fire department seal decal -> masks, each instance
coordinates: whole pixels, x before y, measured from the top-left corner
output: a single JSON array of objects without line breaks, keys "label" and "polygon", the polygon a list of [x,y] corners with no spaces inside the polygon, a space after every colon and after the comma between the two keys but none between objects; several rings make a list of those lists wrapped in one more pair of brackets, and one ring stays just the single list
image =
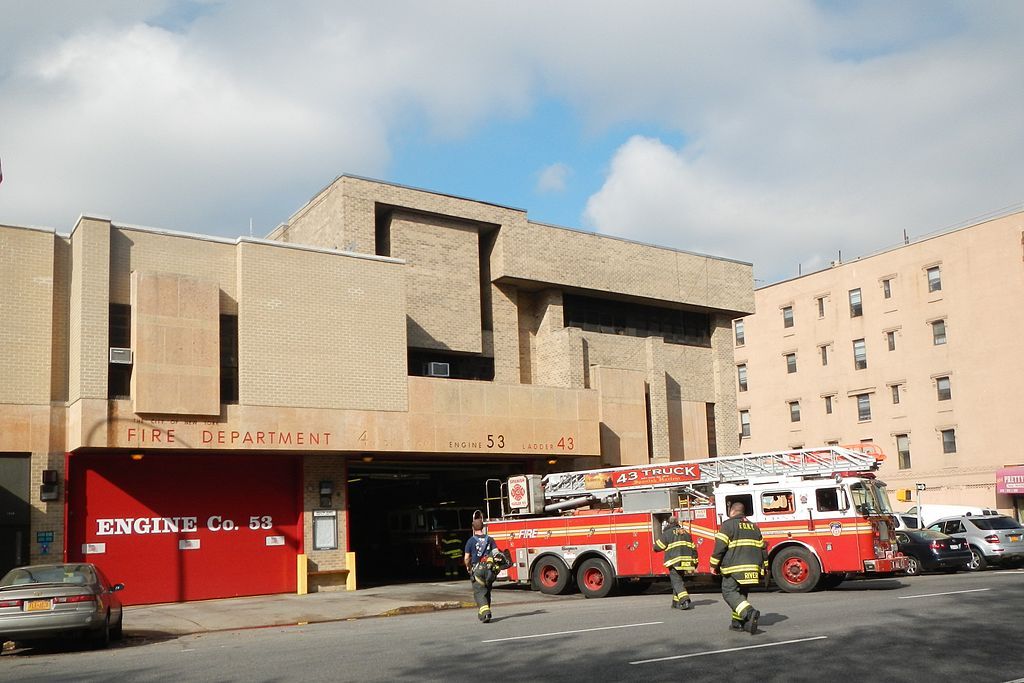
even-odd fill
[{"label": "fire department seal decal", "polygon": [[833,536],[840,536],[842,529],[842,524],[838,522],[834,522],[830,524],[830,531]]}]

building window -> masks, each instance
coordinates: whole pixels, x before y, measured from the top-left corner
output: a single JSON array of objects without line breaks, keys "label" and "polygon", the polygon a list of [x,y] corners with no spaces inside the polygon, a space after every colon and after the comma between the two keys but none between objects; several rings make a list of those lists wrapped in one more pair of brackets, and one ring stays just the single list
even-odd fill
[{"label": "building window", "polygon": [[743,392],[747,391],[748,386],[747,383],[747,367],[744,363],[737,366],[737,371],[739,391]]},{"label": "building window", "polygon": [[883,298],[888,299],[892,297],[891,279],[882,279]]},{"label": "building window", "polygon": [[787,306],[782,308],[783,319],[784,327],[789,328],[793,327],[794,323],[793,310],[792,306]]},{"label": "building window", "polygon": [[740,410],[740,437],[748,437],[751,435],[750,420],[749,410]]},{"label": "building window", "polygon": [[226,404],[237,404],[239,400],[238,345],[238,315],[220,315],[220,402]]},{"label": "building window", "polygon": [[823,318],[825,315],[825,297],[819,297],[816,299],[818,314],[819,318]]},{"label": "building window", "polygon": [[[108,319],[108,345],[112,348],[131,348],[131,305],[119,304],[110,304]],[[108,363],[108,399],[119,399],[130,398],[130,384],[133,365],[129,363]]]},{"label": "building window", "polygon": [[895,337],[895,331],[887,331],[886,334],[887,345],[889,351],[894,351],[896,346]]},{"label": "building window", "polygon": [[482,381],[490,382],[494,380],[494,359],[490,357],[449,353],[433,350],[409,349],[407,353],[407,371],[410,376],[442,377],[451,379]]},{"label": "building window", "polygon": [[833,414],[833,396],[829,395],[824,397],[825,411],[826,414]]},{"label": "building window", "polygon": [[822,366],[828,366],[828,345],[823,345],[818,348],[820,348],[820,352],[821,362]]},{"label": "building window", "polygon": [[796,353],[789,353],[785,355],[787,368],[787,372],[791,374],[796,373],[797,369],[797,362]]},{"label": "building window", "polygon": [[867,421],[871,419],[870,394],[860,394],[856,396],[858,409],[858,421]]},{"label": "building window", "polygon": [[715,413],[715,403],[706,403],[706,422],[708,441],[708,455],[713,458],[718,456],[717,447],[717,431]]},{"label": "building window", "polygon": [[858,317],[863,315],[861,294],[861,290],[858,288],[849,291],[850,317]]},{"label": "building window", "polygon": [[951,387],[950,378],[946,376],[936,378],[937,399],[940,401],[951,400]]},{"label": "building window", "polygon": [[662,337],[665,342],[684,345],[710,347],[710,316],[700,312],[679,310],[570,294],[564,294],[563,299],[563,317],[565,326],[599,333],[638,337]]},{"label": "building window", "polygon": [[951,428],[941,430],[943,454],[956,453],[956,444],[955,429]]},{"label": "building window", "polygon": [[900,403],[900,385],[894,383],[891,387],[892,402],[894,405]]},{"label": "building window", "polygon": [[897,434],[896,438],[898,457],[898,467],[902,470],[911,468],[911,459],[909,438],[909,434]]},{"label": "building window", "polygon": [[937,265],[926,269],[928,284],[928,291],[931,292],[939,291],[942,289],[940,268]]},{"label": "building window", "polygon": [[933,340],[933,345],[941,345],[946,344],[946,329],[944,320],[938,320],[931,323],[932,328]]},{"label": "building window", "polygon": [[799,401],[789,401],[790,416],[791,422],[800,422],[800,406]]},{"label": "building window", "polygon": [[856,370],[867,369],[866,351],[865,340],[863,339],[853,340],[853,346],[855,365]]},{"label": "building window", "polygon": [[743,346],[745,342],[744,324],[744,320],[737,320],[735,323],[735,342],[737,346]]}]

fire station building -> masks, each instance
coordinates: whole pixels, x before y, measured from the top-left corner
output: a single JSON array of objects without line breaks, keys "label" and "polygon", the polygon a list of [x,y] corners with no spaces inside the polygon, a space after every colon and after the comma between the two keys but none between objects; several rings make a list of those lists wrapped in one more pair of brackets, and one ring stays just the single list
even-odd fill
[{"label": "fire station building", "polygon": [[429,574],[436,559],[411,550],[422,535],[449,528],[465,535],[470,512],[486,508],[485,482],[512,474],[701,458],[739,451],[732,319],[754,312],[751,265],[531,222],[522,210],[343,175],[265,239],[228,239],[124,224],[105,218],[83,215],[68,236],[49,229],[0,225],[0,569],[32,562],[92,560],[125,585],[124,601],[134,604],[341,588]]}]

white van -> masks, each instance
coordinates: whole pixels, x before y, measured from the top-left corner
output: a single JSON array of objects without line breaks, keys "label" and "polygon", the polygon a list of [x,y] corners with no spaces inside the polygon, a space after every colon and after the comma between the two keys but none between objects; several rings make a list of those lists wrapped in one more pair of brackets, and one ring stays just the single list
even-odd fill
[{"label": "white van", "polygon": [[968,515],[995,515],[1000,514],[997,509],[975,506],[953,505],[923,504],[911,508],[903,513],[896,514],[907,516],[918,517],[918,508],[920,506],[921,528],[925,528],[937,520],[946,517]]},{"label": "white van", "polygon": [[896,530],[918,529],[920,525],[915,512],[914,514],[904,513],[893,513],[896,521]]}]

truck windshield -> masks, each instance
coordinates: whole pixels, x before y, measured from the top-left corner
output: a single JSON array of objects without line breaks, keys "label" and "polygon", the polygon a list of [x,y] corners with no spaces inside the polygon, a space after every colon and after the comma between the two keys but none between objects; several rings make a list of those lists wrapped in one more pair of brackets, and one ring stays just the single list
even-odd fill
[{"label": "truck windshield", "polygon": [[886,491],[885,485],[872,481],[860,481],[850,485],[851,496],[856,509],[862,514],[887,514],[893,512]]},{"label": "truck windshield", "polygon": [[873,490],[880,511],[884,513],[892,513],[893,509],[889,500],[886,485],[880,482],[873,482],[870,486]]}]

